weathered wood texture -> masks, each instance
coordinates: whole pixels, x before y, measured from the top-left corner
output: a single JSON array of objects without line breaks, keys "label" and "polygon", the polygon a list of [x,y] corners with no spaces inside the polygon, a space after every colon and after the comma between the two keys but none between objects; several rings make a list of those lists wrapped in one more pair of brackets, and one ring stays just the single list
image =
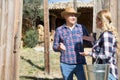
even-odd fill
[{"label": "weathered wood texture", "polygon": [[[19,36],[19,41],[18,39],[15,43],[15,39],[14,39],[17,34],[21,34],[20,32],[21,28],[21,25],[18,23],[21,23],[22,11],[21,7],[22,3],[22,0],[0,0],[0,80],[17,80],[18,78],[17,79],[18,70],[17,66],[18,62],[18,57],[17,53],[18,55],[17,51],[16,54],[13,54],[15,44],[17,44],[16,49],[20,49],[19,48],[18,46],[20,45],[20,35]],[[18,28],[19,26],[19,30]],[[17,30],[19,31],[16,31]],[[17,32],[19,33],[16,33]]]},{"label": "weathered wood texture", "polygon": [[[117,29],[119,33],[120,36],[120,0],[118,0],[117,5],[118,3],[118,8],[117,12],[118,10],[117,19]],[[118,57],[118,69],[119,71],[118,70],[119,74],[119,80],[120,80],[120,54]]]},{"label": "weathered wood texture", "polygon": [[109,8],[110,2],[110,0],[94,0],[94,4],[93,17],[93,33],[97,33],[97,39],[98,37],[100,32],[101,31],[97,29],[96,26],[96,16],[97,12],[98,12],[103,9],[108,9],[109,11],[110,6]]},{"label": "weathered wood texture", "polygon": [[49,31],[49,15],[48,4],[48,0],[44,0],[44,42],[45,40],[44,45],[44,52],[45,66],[45,73],[48,74],[50,73],[50,67],[49,54],[49,41],[50,43],[49,36],[50,36]]}]

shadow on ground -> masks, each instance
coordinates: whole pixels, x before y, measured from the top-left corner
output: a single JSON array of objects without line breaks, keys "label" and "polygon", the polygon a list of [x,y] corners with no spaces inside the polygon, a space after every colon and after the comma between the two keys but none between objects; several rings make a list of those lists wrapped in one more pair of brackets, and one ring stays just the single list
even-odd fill
[{"label": "shadow on ground", "polygon": [[25,61],[29,63],[31,65],[39,69],[40,70],[44,71],[45,68],[44,67],[40,67],[32,62],[30,59],[25,59],[22,55],[20,58]]},{"label": "shadow on ground", "polygon": [[28,76],[20,76],[20,79],[23,80],[64,80],[61,78],[56,78],[52,79],[46,78],[40,78]]}]

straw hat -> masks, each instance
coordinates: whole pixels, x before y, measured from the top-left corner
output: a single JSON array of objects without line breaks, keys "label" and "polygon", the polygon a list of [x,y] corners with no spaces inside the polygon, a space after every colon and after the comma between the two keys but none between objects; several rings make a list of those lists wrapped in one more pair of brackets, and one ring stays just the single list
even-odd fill
[{"label": "straw hat", "polygon": [[74,14],[78,17],[80,14],[81,13],[77,13],[77,11],[73,8],[70,7],[66,8],[62,13],[61,11],[61,15],[63,18],[65,14],[70,14],[70,13]]}]

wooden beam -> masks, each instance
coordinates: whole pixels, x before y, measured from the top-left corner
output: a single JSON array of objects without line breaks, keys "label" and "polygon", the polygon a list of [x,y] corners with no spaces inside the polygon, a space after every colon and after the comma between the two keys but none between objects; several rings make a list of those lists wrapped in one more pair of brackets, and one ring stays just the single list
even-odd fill
[{"label": "wooden beam", "polygon": [[[120,0],[117,0],[117,8],[118,6],[117,11],[117,28],[119,35],[120,38],[120,26],[119,28],[120,24],[120,7],[119,3],[120,5]],[[120,55],[118,55],[118,63],[117,61],[118,65],[118,71],[119,79],[117,80],[120,80]]]},{"label": "wooden beam", "polygon": [[98,38],[100,34],[100,30],[96,28],[96,15],[100,10],[104,9],[108,9],[109,11],[110,7],[110,0],[94,0],[94,4],[93,13],[93,33],[97,33],[97,36],[96,37]]},{"label": "wooden beam", "polygon": [[20,50],[19,52],[21,43],[21,38],[22,24],[22,14],[23,0],[18,0],[16,1],[15,2],[15,11],[14,24],[14,33],[13,44],[14,42],[13,49],[14,47],[13,52],[13,80],[19,80],[19,66],[20,54],[19,56]]},{"label": "wooden beam", "polygon": [[48,4],[48,0],[44,0],[44,42],[45,40],[44,45],[44,54],[45,68],[45,73],[48,74],[50,73],[50,67],[49,62],[50,64],[49,57],[49,15]]},{"label": "wooden beam", "polygon": [[73,0],[73,6],[76,11],[77,11],[77,0]]}]

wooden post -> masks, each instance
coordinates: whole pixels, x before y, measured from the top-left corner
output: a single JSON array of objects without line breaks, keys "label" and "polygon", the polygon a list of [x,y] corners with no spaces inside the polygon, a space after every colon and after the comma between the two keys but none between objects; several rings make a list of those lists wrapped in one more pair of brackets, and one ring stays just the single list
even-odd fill
[{"label": "wooden post", "polygon": [[96,27],[96,16],[97,12],[98,12],[103,9],[108,9],[109,11],[110,7],[110,0],[94,0],[94,4],[93,13],[93,32],[96,33],[97,33],[97,39],[98,37],[100,32]]},{"label": "wooden post", "polygon": [[119,3],[120,5],[120,0],[117,0],[118,4],[118,11],[117,9],[118,13],[118,14],[117,18],[118,17],[117,21],[118,19],[117,23],[118,21],[117,29],[119,33],[120,36],[120,26],[119,28],[120,24],[120,21],[119,23],[120,19],[120,7]]},{"label": "wooden post", "polygon": [[117,29],[117,26],[119,22],[117,22],[118,20],[118,1],[116,0],[110,0],[110,10],[112,18],[113,24]]},{"label": "wooden post", "polygon": [[[120,0],[117,0],[117,7],[118,7],[116,11],[117,11],[117,29],[120,37],[120,21],[119,23],[120,19],[120,7],[119,3],[120,5]],[[120,55],[118,55],[118,63],[117,61],[118,65],[118,71],[119,79],[117,80],[120,80]]]},{"label": "wooden post", "polygon": [[73,6],[76,11],[77,11],[77,0],[73,0]]},{"label": "wooden post", "polygon": [[[20,17],[19,15],[22,11],[22,9],[20,9],[20,3],[19,1],[21,1],[22,4],[22,0],[17,0],[17,1],[15,0],[0,0],[0,80],[17,80],[19,78],[18,71],[18,65],[17,67],[18,61],[18,55],[15,54],[14,56],[13,52],[14,48],[13,45],[14,47],[15,42],[14,44],[14,40],[15,35],[13,35],[17,32],[18,33],[20,29],[18,31],[14,31],[18,29],[14,29],[17,28],[18,24],[20,25],[22,24],[18,21],[22,18],[22,13]],[[18,42],[20,41],[21,41],[20,39],[20,35],[19,37],[19,40],[17,39]],[[18,48],[19,47],[15,47],[17,50]],[[19,43],[17,43],[17,44],[18,46],[19,44]],[[18,27],[21,28],[21,27],[22,26]]]},{"label": "wooden post", "polygon": [[[8,12],[4,9],[5,7],[5,0],[0,0],[0,80],[5,80],[5,63],[6,53],[5,49],[6,51],[6,46],[7,44],[6,42],[6,38],[7,34],[6,36],[7,27],[4,20],[5,20],[5,16],[6,16],[5,13]],[[6,18],[7,18],[8,17],[6,17]],[[5,27],[2,27],[3,26]]]},{"label": "wooden post", "polygon": [[14,42],[13,49],[14,47],[13,54],[14,52],[13,57],[13,80],[19,80],[19,62],[20,56],[19,55],[20,51],[18,50],[20,50],[21,40],[21,33],[22,29],[21,31],[22,27],[22,10],[23,0],[18,0],[14,2],[16,3],[15,6],[16,6],[15,9],[14,25],[14,35],[13,44]]},{"label": "wooden post", "polygon": [[49,59],[49,13],[48,4],[48,0],[44,0],[44,42],[45,40],[44,45],[44,54],[45,68],[45,73],[49,74],[50,72],[50,67],[49,62],[50,64]]}]

